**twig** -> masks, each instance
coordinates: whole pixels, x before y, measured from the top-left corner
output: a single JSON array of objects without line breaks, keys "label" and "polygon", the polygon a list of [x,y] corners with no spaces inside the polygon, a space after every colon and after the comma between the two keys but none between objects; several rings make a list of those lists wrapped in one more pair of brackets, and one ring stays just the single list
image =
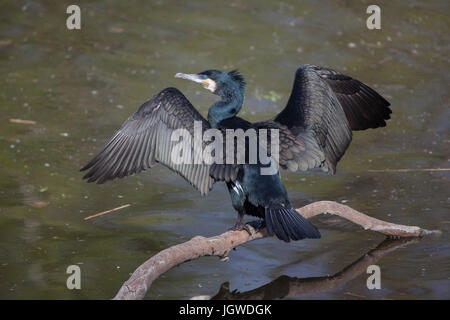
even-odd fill
[{"label": "twig", "polygon": [[[220,235],[208,238],[197,236],[186,242],[173,246],[162,251],[149,259],[136,269],[129,279],[122,286],[114,298],[115,300],[129,299],[134,300],[143,299],[148,289],[154,280],[167,271],[180,264],[203,256],[217,256],[223,259],[227,258],[229,252],[234,248],[247,242],[261,238],[266,237],[267,233],[265,228],[257,232],[250,226],[251,235],[245,231],[228,231]],[[426,230],[415,226],[407,226],[390,223],[370,217],[351,208],[345,205],[330,201],[318,201],[296,210],[305,218],[310,218],[322,213],[327,213],[337,215],[363,227],[364,229],[376,231],[390,236],[403,237],[416,237],[438,232]]]},{"label": "twig", "polygon": [[106,214],[110,213],[111,212],[119,210],[130,206],[130,204],[126,204],[112,209],[95,214],[84,218],[84,220],[87,220],[96,217]]},{"label": "twig", "polygon": [[450,171],[450,168],[406,168],[404,169],[393,169],[375,170],[367,170],[370,172],[407,172],[422,171],[426,172],[431,171]]},{"label": "twig", "polygon": [[8,120],[12,123],[23,124],[36,125],[36,121],[31,120],[15,119],[10,119]]}]

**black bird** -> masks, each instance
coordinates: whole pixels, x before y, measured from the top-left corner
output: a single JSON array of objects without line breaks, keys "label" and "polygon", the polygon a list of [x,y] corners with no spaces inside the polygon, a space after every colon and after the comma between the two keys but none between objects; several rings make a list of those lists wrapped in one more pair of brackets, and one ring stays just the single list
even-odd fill
[{"label": "black bird", "polygon": [[[233,229],[248,230],[242,219],[245,214],[261,218],[261,225],[266,224],[268,235],[274,235],[287,242],[307,238],[320,238],[320,234],[316,227],[299,215],[291,205],[278,171],[271,175],[260,175],[261,163],[251,164],[210,164],[204,163],[192,164],[174,163],[170,156],[174,142],[170,138],[174,130],[183,128],[194,135],[194,121],[201,121],[203,133],[209,128],[226,129],[279,129],[279,167],[295,172],[319,167],[331,174],[335,173],[337,163],[342,157],[352,138],[352,131],[385,126],[391,112],[388,102],[371,88],[357,80],[328,68],[311,65],[301,65],[296,72],[293,88],[286,107],[273,120],[251,123],[237,116],[244,102],[245,80],[238,71],[225,72],[216,70],[209,70],[194,74],[177,73],[174,77],[195,81],[221,98],[210,107],[206,121],[177,88],[166,88],[144,103],[122,126],[91,161],[80,170],[90,169],[83,178],[100,183],[140,172],[160,163],[179,174],[205,196],[216,181],[226,182],[233,206],[238,211],[238,220]],[[192,151],[196,152],[192,142]]]}]

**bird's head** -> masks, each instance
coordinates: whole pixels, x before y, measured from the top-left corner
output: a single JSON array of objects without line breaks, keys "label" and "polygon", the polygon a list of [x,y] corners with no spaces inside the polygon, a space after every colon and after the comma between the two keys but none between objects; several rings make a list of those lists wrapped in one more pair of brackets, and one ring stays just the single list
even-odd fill
[{"label": "bird's head", "polygon": [[174,77],[193,81],[202,85],[206,89],[217,95],[221,96],[223,98],[229,96],[234,93],[244,93],[246,83],[244,77],[236,70],[231,71],[227,72],[216,70],[206,70],[196,74],[191,74],[177,73]]}]

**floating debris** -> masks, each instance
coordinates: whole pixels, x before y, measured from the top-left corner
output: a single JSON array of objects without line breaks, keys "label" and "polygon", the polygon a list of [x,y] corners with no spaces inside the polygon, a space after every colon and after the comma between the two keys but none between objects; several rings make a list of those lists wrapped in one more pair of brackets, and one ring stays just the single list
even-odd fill
[{"label": "floating debris", "polygon": [[23,124],[36,125],[36,121],[31,120],[15,119],[9,119],[9,122],[14,123]]},{"label": "floating debris", "polygon": [[0,40],[0,47],[4,47],[9,46],[12,42],[12,40],[10,39],[3,39],[5,40]]},{"label": "floating debris", "polygon": [[43,201],[34,201],[27,204],[30,206],[36,208],[41,208],[45,207],[49,205],[49,202]]},{"label": "floating debris", "polygon": [[113,26],[110,28],[110,32],[113,33],[121,33],[125,30],[124,29],[120,27]]},{"label": "floating debris", "polygon": [[110,213],[111,212],[119,210],[130,206],[130,204],[126,204],[119,207],[105,211],[98,213],[94,215],[89,216],[84,218],[84,220],[87,220],[96,217],[106,214]]},{"label": "floating debris", "polygon": [[275,102],[282,98],[281,97],[280,95],[273,91],[269,91],[269,94],[263,95],[263,98],[267,100],[270,100],[274,102]]},{"label": "floating debris", "polygon": [[422,171],[450,171],[450,168],[405,168],[403,169],[392,169],[374,170],[368,170],[368,172],[403,172]]}]

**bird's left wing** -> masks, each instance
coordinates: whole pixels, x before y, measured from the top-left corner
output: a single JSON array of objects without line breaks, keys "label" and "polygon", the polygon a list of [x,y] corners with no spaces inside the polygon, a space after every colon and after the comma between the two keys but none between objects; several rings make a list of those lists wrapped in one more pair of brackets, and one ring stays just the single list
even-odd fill
[{"label": "bird's left wing", "polygon": [[311,65],[302,65],[297,70],[292,91],[287,105],[273,120],[259,123],[258,127],[273,127],[279,129],[279,163],[282,168],[292,171],[303,170],[320,167],[334,175],[337,163],[344,154],[352,139],[352,130],[360,130],[385,126],[391,112],[388,102],[376,92],[362,82],[328,68]]},{"label": "bird's left wing", "polygon": [[[201,121],[202,133],[211,126],[209,124],[180,91],[174,88],[167,88],[162,91],[143,104],[122,126],[91,161],[80,170],[90,169],[83,178],[91,182],[96,181],[100,184],[112,179],[119,178],[138,173],[151,167],[158,162],[180,175],[204,195],[211,189],[214,182],[209,173],[210,165],[203,163],[174,162],[172,158],[172,149],[177,142],[171,141],[172,133],[178,129],[185,129],[194,138],[194,121]],[[194,152],[203,150],[204,145],[201,146],[201,150],[194,149],[194,139],[191,139],[191,150],[192,158],[197,156]]]},{"label": "bird's left wing", "polygon": [[322,166],[325,160],[325,154],[312,133],[306,130],[295,128],[291,128],[279,122],[271,120],[254,123],[254,125],[258,129],[268,129],[267,151],[273,155],[271,148],[272,144],[273,134],[271,130],[278,130],[278,140],[279,146],[278,150],[279,154],[278,160],[281,168],[294,172],[299,170],[304,171]]},{"label": "bird's left wing", "polygon": [[389,108],[390,103],[379,94],[371,88],[358,80],[329,68],[314,66],[310,66],[318,75],[328,83],[340,103],[352,130],[364,130],[370,128],[386,127],[386,120],[390,119],[391,109]]}]

